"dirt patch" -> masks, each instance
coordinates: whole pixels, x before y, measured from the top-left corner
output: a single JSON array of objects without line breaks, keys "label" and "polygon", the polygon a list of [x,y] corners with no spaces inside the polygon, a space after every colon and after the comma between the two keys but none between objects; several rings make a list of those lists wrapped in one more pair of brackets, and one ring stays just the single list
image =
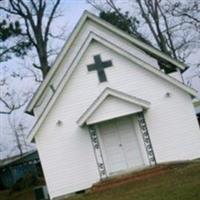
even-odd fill
[{"label": "dirt patch", "polygon": [[165,165],[163,166],[159,166],[152,168],[143,170],[143,171],[132,173],[127,174],[105,180],[93,185],[92,189],[91,187],[91,192],[99,192],[115,187],[128,183],[136,181],[146,180],[149,178],[156,176],[161,176],[166,174],[170,172],[170,169],[172,169],[172,166]]},{"label": "dirt patch", "polygon": [[0,191],[0,200],[35,200],[35,197],[33,191],[29,189],[30,190],[26,190],[18,192],[2,191]]}]

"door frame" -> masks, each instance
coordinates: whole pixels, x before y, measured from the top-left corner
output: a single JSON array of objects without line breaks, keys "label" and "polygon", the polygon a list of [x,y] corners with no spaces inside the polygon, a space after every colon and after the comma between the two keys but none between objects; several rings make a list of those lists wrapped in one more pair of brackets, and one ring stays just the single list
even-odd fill
[{"label": "door frame", "polygon": [[135,115],[130,116],[133,123],[132,122],[133,126],[133,127],[135,131],[138,142],[141,152],[141,153],[144,163],[145,166],[149,166],[149,160],[146,150],[143,137],[141,131],[138,121],[138,117],[137,114]]},{"label": "door frame", "polygon": [[[135,132],[139,148],[141,156],[142,159],[144,164],[143,167],[148,166],[149,160],[148,162],[148,157],[147,157],[145,148],[142,136],[140,131],[138,122],[137,121],[137,115],[127,115],[129,116],[124,116],[119,118],[128,118],[130,119],[133,130]],[[110,176],[124,172],[138,169],[139,168],[132,168],[118,171],[114,172],[110,172],[109,169],[110,168],[108,162],[107,163],[107,158],[104,146],[98,124],[95,124],[96,131],[98,139],[99,139],[99,143],[101,150],[104,162],[105,168],[106,168],[107,176]],[[111,119],[114,120],[116,119]],[[110,121],[109,119],[108,121]],[[142,169],[142,166],[141,167]]]},{"label": "door frame", "polygon": [[103,158],[105,169],[106,167],[107,176],[110,176],[109,168],[106,155],[104,145],[102,140],[101,135],[99,128],[99,125],[97,124],[95,124],[96,131],[98,139],[99,139],[99,143],[101,150]]}]

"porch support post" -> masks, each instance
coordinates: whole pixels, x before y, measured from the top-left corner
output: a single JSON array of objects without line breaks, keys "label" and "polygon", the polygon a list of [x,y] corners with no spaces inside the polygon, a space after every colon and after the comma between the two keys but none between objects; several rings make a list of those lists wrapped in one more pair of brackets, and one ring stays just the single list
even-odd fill
[{"label": "porch support post", "polygon": [[91,126],[88,126],[90,136],[94,152],[97,165],[100,177],[100,179],[103,179],[107,177],[106,169],[105,166],[102,153],[98,137],[96,129],[94,125],[89,125]]},{"label": "porch support post", "polygon": [[142,135],[146,150],[149,161],[149,162],[151,166],[156,164],[155,154],[154,153],[153,148],[150,137],[146,123],[144,116],[144,114],[145,113],[141,112],[137,114],[139,125]]}]

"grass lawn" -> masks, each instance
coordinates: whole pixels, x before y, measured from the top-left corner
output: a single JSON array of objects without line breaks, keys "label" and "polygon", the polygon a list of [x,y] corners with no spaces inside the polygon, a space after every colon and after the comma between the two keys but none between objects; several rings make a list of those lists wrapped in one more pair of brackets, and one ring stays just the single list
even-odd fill
[{"label": "grass lawn", "polygon": [[99,192],[90,192],[86,194],[80,194],[66,199],[69,200],[200,200],[200,161],[195,163],[185,164],[179,164],[170,166],[166,173],[161,175],[140,179],[142,180],[134,180],[128,183],[118,186]]},{"label": "grass lawn", "polygon": [[[200,200],[200,161],[197,162],[171,165],[166,167],[164,173],[157,174],[153,176],[149,177],[143,176],[142,178],[130,180],[128,183],[124,183],[119,186],[113,186],[109,189],[105,188],[100,192],[90,192],[86,194],[79,194],[64,200]],[[31,189],[19,192],[11,192],[5,191],[0,192],[0,200],[35,200],[34,195]],[[159,169],[155,168],[156,172],[157,173]]]}]

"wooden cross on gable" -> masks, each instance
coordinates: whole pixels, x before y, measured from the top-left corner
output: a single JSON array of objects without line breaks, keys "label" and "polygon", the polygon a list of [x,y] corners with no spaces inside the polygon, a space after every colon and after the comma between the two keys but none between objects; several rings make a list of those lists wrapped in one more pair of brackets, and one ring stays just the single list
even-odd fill
[{"label": "wooden cross on gable", "polygon": [[107,79],[104,69],[112,66],[112,61],[110,60],[106,61],[102,61],[100,55],[95,55],[94,58],[94,62],[96,63],[88,65],[87,64],[88,71],[92,71],[96,70],[98,75],[99,80],[100,82],[104,82],[108,80]]}]

